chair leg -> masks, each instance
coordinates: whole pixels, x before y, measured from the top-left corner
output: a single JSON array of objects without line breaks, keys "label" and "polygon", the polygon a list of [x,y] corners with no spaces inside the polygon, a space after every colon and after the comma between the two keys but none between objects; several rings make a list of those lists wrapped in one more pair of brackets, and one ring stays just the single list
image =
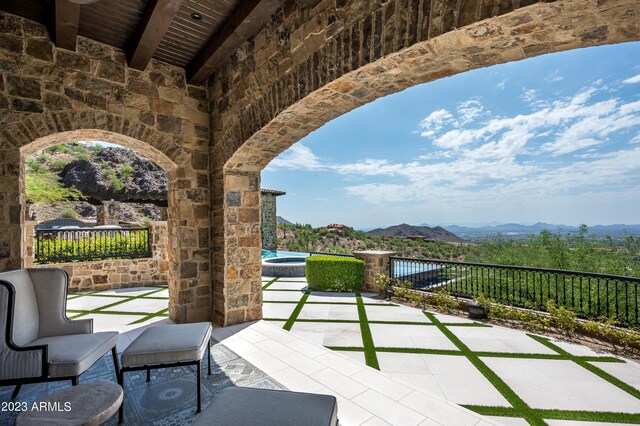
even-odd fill
[{"label": "chair leg", "polygon": [[78,377],[76,376],[71,378],[72,386],[77,386],[78,384]]},{"label": "chair leg", "polygon": [[207,349],[208,365],[208,375],[211,375],[211,350],[210,343],[209,341],[209,345]]},{"label": "chair leg", "polygon": [[151,379],[150,374],[150,368],[147,368],[146,371],[146,381],[147,383],[150,382]]},{"label": "chair leg", "polygon": [[119,371],[120,370],[119,365],[117,353],[115,345],[111,350],[112,354],[115,371],[116,377],[116,379],[118,379]]},{"label": "chair leg", "polygon": [[122,388],[123,390],[123,400],[119,408],[118,423],[118,424],[122,424],[123,423],[124,413],[124,406],[125,402],[124,393],[124,371],[121,370],[117,376],[118,380],[118,382]]},{"label": "chair leg", "polygon": [[201,366],[199,361],[197,364],[197,407],[196,414],[201,412]]},{"label": "chair leg", "polygon": [[18,395],[21,389],[22,384],[17,384],[19,385],[16,385],[13,392],[11,396],[11,399],[15,399]]}]

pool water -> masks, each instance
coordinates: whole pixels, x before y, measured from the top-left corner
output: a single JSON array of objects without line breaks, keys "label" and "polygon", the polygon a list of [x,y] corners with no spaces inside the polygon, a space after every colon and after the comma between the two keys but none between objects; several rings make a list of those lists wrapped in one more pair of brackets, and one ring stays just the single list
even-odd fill
[{"label": "pool water", "polygon": [[262,250],[262,258],[265,259],[269,258],[292,257],[308,257],[309,253],[302,252],[282,251]]}]

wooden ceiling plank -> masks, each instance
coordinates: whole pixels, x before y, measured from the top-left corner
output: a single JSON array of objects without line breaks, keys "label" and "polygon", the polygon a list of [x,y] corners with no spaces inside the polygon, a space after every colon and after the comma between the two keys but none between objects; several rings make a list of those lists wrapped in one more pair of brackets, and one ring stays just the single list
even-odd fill
[{"label": "wooden ceiling plank", "polygon": [[145,69],[169,28],[181,5],[184,0],[151,0],[148,5],[130,53],[129,67],[143,71]]},{"label": "wooden ceiling plank", "polygon": [[218,30],[187,67],[187,77],[189,84],[202,85],[212,72],[216,64],[222,59],[229,55],[265,24],[274,12],[283,4],[285,0],[247,0],[241,2],[231,15],[222,24]]},{"label": "wooden ceiling plank", "polygon": [[80,13],[80,4],[72,3],[67,0],[55,0],[55,43],[57,47],[63,48],[68,50],[75,51],[78,32]]}]

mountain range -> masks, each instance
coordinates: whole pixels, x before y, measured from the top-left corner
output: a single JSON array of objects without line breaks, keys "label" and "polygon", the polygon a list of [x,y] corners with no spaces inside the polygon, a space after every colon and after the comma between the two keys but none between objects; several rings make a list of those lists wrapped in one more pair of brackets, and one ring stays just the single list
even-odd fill
[{"label": "mountain range", "polygon": [[[536,235],[545,230],[565,234],[577,233],[579,230],[579,226],[552,224],[540,222],[530,225],[526,225],[514,223],[510,223],[490,226],[480,226],[476,227],[452,225],[444,227],[449,231],[466,238],[472,239],[485,237],[493,235],[500,235],[517,238],[518,236]],[[601,236],[609,235],[613,237],[617,236],[632,235],[640,235],[640,224],[613,224],[611,225],[596,225],[589,227],[589,234]]]}]

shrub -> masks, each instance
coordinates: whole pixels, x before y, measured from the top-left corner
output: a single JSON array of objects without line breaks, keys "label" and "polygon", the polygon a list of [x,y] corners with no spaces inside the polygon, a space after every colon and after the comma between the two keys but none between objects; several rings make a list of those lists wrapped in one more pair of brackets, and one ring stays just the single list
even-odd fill
[{"label": "shrub", "polygon": [[361,289],[364,283],[364,261],[349,257],[327,256],[309,256],[306,261],[306,275],[309,286],[311,290],[332,291],[357,291]]},{"label": "shrub", "polygon": [[133,175],[134,171],[134,169],[132,166],[128,165],[121,165],[119,169],[120,173],[121,174],[123,178],[129,178]]},{"label": "shrub", "polygon": [[70,208],[67,208],[63,209],[60,215],[61,218],[70,219],[74,219],[77,217],[77,213],[72,209]]}]

